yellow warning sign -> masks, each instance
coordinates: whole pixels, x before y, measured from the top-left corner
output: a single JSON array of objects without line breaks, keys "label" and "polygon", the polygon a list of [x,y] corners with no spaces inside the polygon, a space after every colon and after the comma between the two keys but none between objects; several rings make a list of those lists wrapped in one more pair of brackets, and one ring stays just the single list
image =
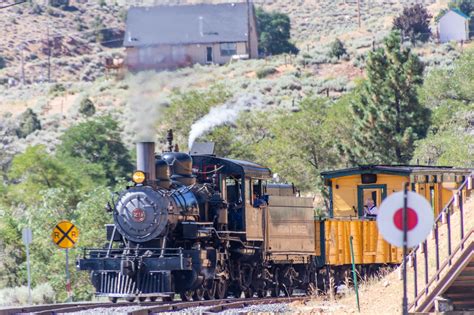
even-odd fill
[{"label": "yellow warning sign", "polygon": [[79,235],[79,231],[77,227],[72,223],[68,221],[61,221],[54,228],[51,236],[54,243],[61,248],[72,248],[78,240]]}]

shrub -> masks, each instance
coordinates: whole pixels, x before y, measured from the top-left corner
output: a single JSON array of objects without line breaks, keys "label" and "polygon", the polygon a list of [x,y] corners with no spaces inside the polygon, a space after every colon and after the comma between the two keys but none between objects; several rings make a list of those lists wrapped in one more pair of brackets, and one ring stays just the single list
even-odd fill
[{"label": "shrub", "polygon": [[37,115],[32,109],[28,108],[25,112],[20,115],[19,120],[19,124],[16,133],[19,138],[25,138],[36,130],[41,130],[41,125],[40,121],[37,116]]},{"label": "shrub", "polygon": [[69,0],[49,0],[49,5],[53,7],[64,9],[68,7],[69,7]]},{"label": "shrub", "polygon": [[256,71],[256,74],[257,78],[261,79],[273,74],[277,72],[277,69],[273,67],[267,67],[260,69]]},{"label": "shrub", "polygon": [[89,98],[85,97],[87,98],[82,99],[80,103],[79,109],[79,113],[80,113],[85,116],[89,117],[95,114],[96,110],[94,105],[92,101]]},{"label": "shrub", "polygon": [[54,94],[58,94],[66,91],[66,89],[64,85],[60,83],[56,83],[49,89],[49,93],[50,95]]},{"label": "shrub", "polygon": [[1,56],[0,57],[0,69],[2,69],[6,67],[6,63],[5,59]]},{"label": "shrub", "polygon": [[[28,289],[25,285],[20,287],[6,288],[0,290],[0,305],[6,306],[11,305],[23,305],[28,303]],[[39,304],[54,303],[55,293],[52,287],[49,283],[44,283],[46,284],[41,284],[32,289],[32,300],[33,304]]]},{"label": "shrub", "polygon": [[329,54],[331,57],[335,57],[338,59],[347,54],[346,48],[345,47],[342,41],[337,38],[336,39],[331,45],[330,51]]}]

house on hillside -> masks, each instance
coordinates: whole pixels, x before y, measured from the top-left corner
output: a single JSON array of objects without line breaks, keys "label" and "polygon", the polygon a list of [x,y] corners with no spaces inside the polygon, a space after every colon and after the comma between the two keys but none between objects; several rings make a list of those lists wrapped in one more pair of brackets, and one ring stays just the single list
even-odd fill
[{"label": "house on hillside", "polygon": [[144,7],[133,7],[128,10],[124,43],[126,50],[126,58],[125,63],[129,70],[164,69],[170,69],[188,66],[194,64],[225,64],[233,58],[244,59],[258,57],[258,42],[256,28],[256,20],[253,4],[247,3],[206,4],[188,5]]},{"label": "house on hillside", "polygon": [[465,41],[469,39],[469,17],[462,12],[456,9],[451,9],[444,14],[439,20],[437,24],[437,29],[439,41],[443,43],[451,41]]}]

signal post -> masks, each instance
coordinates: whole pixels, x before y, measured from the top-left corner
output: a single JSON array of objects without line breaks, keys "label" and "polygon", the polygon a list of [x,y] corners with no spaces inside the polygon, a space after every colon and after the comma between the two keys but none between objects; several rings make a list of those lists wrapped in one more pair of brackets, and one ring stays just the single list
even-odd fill
[{"label": "signal post", "polygon": [[68,297],[68,302],[72,302],[72,293],[70,280],[69,265],[69,248],[74,247],[78,240],[79,234],[79,229],[72,223],[65,220],[60,222],[55,226],[51,235],[53,242],[60,248],[65,249],[66,263],[65,269],[66,277],[66,289]]}]

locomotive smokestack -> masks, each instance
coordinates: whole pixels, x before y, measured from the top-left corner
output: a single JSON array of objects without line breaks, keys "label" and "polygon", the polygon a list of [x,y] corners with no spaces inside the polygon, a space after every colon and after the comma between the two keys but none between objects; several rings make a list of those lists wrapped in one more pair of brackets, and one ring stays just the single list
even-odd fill
[{"label": "locomotive smokestack", "polygon": [[138,142],[136,147],[137,149],[137,170],[145,172],[146,176],[146,180],[149,185],[155,185],[156,181],[155,157],[155,142]]}]

